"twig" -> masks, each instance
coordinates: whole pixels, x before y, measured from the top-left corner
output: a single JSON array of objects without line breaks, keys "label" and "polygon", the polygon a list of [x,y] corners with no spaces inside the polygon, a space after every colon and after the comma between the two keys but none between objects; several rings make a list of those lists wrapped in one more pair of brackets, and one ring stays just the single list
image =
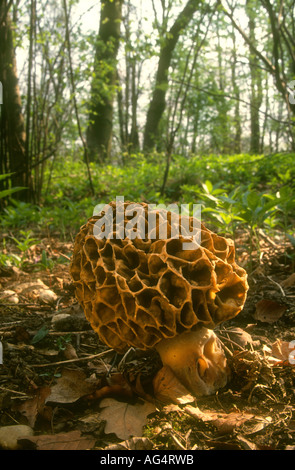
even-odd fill
[{"label": "twig", "polygon": [[227,341],[237,347],[243,351],[245,351],[245,349],[240,345],[231,339],[222,335],[221,336],[219,332],[218,334],[218,338],[222,339],[223,341]]},{"label": "twig", "polygon": [[269,280],[279,288],[283,296],[286,297],[286,295],[283,289],[280,284],[279,284],[275,281],[269,276],[266,276]]},{"label": "twig", "polygon": [[70,359],[70,360],[54,362],[55,363],[40,364],[30,365],[30,367],[38,368],[49,367],[59,365],[63,365],[65,364],[79,362],[96,358],[98,357],[102,357],[102,356],[114,351],[113,349],[110,349],[94,355],[92,355],[81,358]]},{"label": "twig", "polygon": [[71,258],[66,255],[64,255],[64,254],[59,252],[59,254],[62,258],[63,257],[68,260],[71,261]]},{"label": "twig", "polygon": [[9,389],[2,386],[0,386],[0,388],[1,390],[9,392],[20,395],[27,397],[28,395],[25,393],[14,390]]},{"label": "twig", "polygon": [[173,440],[177,446],[180,450],[187,450],[186,447],[184,447],[180,441],[175,435],[174,433],[170,432],[170,434]]}]

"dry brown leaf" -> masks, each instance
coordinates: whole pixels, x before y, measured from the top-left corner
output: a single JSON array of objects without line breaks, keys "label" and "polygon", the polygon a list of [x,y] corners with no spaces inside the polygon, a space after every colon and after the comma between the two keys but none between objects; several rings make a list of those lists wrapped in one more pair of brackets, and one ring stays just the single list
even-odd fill
[{"label": "dry brown leaf", "polygon": [[294,273],[280,283],[281,286],[286,288],[287,287],[291,287],[295,285],[295,273]]},{"label": "dry brown leaf", "polygon": [[277,321],[283,315],[287,308],[286,306],[279,303],[275,301],[267,299],[263,299],[256,304],[256,310],[253,316],[257,320],[268,323],[273,323]]},{"label": "dry brown leaf", "polygon": [[91,393],[95,390],[95,384],[91,383],[86,380],[86,376],[82,370],[78,369],[64,369],[62,372],[62,376],[58,378],[56,384],[51,387],[51,391],[49,395],[46,399],[46,402],[63,403],[72,403],[78,400],[78,399]]},{"label": "dry brown leaf", "polygon": [[48,286],[44,284],[44,283],[41,279],[37,279],[37,280],[26,282],[17,283],[14,287],[15,292],[18,294],[26,295],[30,295],[32,293],[36,293],[37,291],[41,291],[45,289],[48,289]]},{"label": "dry brown leaf", "polygon": [[294,351],[295,347],[295,345],[292,346],[294,347],[290,347],[290,342],[284,341],[283,341],[279,339],[273,343],[271,347],[272,351],[272,353],[275,357],[284,362],[285,361],[289,361],[289,359],[291,351]]},{"label": "dry brown leaf", "polygon": [[37,450],[85,450],[92,449],[95,445],[95,439],[81,436],[80,431],[74,431],[66,433],[60,433],[52,435],[42,435],[29,437],[24,440],[20,440],[20,442],[23,446],[29,443],[34,445]]},{"label": "dry brown leaf", "polygon": [[214,425],[218,430],[220,434],[227,434],[232,432],[239,427],[254,417],[254,415],[252,414],[236,412],[232,412],[228,414],[220,412],[202,411],[198,408],[194,407],[188,404],[184,409],[186,412],[195,418],[205,423],[210,423]]},{"label": "dry brown leaf", "polygon": [[147,402],[139,403],[132,405],[128,403],[120,402],[111,398],[106,398],[101,401],[100,406],[102,410],[99,417],[106,422],[105,431],[106,434],[115,433],[117,437],[123,440],[127,440],[131,437],[140,437],[142,434],[142,430],[147,420],[147,416],[156,411],[155,406],[151,403]]},{"label": "dry brown leaf", "polygon": [[231,340],[243,347],[246,347],[247,344],[253,344],[254,342],[250,334],[238,327],[230,327],[225,330],[225,333],[229,336]]},{"label": "dry brown leaf", "polygon": [[156,399],[164,403],[186,404],[194,401],[194,399],[187,389],[184,387],[176,377],[173,372],[168,366],[163,366],[160,370],[156,375],[153,380],[154,395]]},{"label": "dry brown leaf", "polygon": [[117,444],[107,446],[104,450],[150,450],[153,448],[153,444],[150,440],[150,439],[142,437],[135,437]]},{"label": "dry brown leaf", "polygon": [[257,450],[257,448],[256,444],[247,439],[243,436],[242,435],[238,435],[237,434],[236,439],[241,445],[244,450]]},{"label": "dry brown leaf", "polygon": [[0,291],[0,296],[1,302],[9,304],[15,304],[19,303],[19,298],[16,292],[8,289],[1,292]]},{"label": "dry brown leaf", "polygon": [[104,428],[104,423],[100,416],[100,412],[96,412],[89,414],[78,419],[82,426],[78,428],[83,432],[87,433],[96,431],[97,429]]},{"label": "dry brown leaf", "polygon": [[279,339],[273,343],[270,348],[266,346],[263,347],[264,354],[268,362],[272,365],[285,364],[290,365],[294,365],[295,353],[295,344],[285,341]]},{"label": "dry brown leaf", "polygon": [[76,350],[72,344],[71,343],[67,343],[63,352],[64,356],[67,360],[79,358],[78,357]]},{"label": "dry brown leaf", "polygon": [[50,420],[52,411],[51,408],[45,405],[47,397],[49,396],[51,391],[50,387],[45,387],[38,389],[33,397],[20,404],[15,406],[15,409],[26,417],[29,425],[33,428],[35,424],[36,420],[39,415],[48,420]]}]

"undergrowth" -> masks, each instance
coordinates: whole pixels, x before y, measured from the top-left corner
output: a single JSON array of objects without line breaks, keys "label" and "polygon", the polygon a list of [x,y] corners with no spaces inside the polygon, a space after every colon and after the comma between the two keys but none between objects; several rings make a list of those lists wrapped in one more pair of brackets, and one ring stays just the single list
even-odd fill
[{"label": "undergrowth", "polygon": [[278,233],[294,245],[295,193],[295,177],[294,154],[286,153],[271,155],[217,155],[184,157],[177,155],[173,155],[164,195],[160,193],[165,169],[165,155],[156,153],[148,157],[138,154],[129,156],[128,164],[124,166],[106,165],[99,166],[91,163],[91,172],[96,195],[91,195],[86,166],[81,159],[73,161],[71,157],[58,159],[46,172],[41,204],[37,205],[10,199],[1,215],[1,232],[10,236],[18,243],[20,230],[50,235],[57,233],[62,240],[72,240],[79,228],[92,214],[94,207],[100,203],[107,203],[119,196],[124,196],[126,201],[146,202],[160,204],[176,203],[193,205],[202,204],[202,220],[221,234],[235,238],[239,230],[247,230],[249,234],[248,252],[258,251],[261,231],[274,238]]}]

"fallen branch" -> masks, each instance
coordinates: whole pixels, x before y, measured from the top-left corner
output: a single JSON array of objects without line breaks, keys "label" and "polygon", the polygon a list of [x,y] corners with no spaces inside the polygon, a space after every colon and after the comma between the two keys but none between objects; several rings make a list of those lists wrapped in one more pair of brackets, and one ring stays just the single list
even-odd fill
[{"label": "fallen branch", "polygon": [[79,362],[92,359],[99,357],[101,357],[111,352],[115,352],[114,351],[113,349],[110,349],[97,354],[87,356],[82,358],[77,358],[63,361],[53,362],[54,363],[38,364],[30,365],[30,367],[38,368],[49,367],[59,365],[63,365],[65,364]]}]

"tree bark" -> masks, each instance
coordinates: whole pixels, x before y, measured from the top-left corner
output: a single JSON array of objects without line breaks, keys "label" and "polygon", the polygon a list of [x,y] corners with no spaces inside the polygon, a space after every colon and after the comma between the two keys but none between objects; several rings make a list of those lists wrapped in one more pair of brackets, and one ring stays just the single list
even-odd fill
[{"label": "tree bark", "polygon": [[120,37],[120,25],[122,18],[122,10],[123,0],[103,0],[101,8],[100,24],[96,50],[94,69],[94,76],[92,84],[90,109],[87,133],[87,143],[89,150],[89,156],[90,160],[105,161],[110,155],[112,140],[114,96],[116,92],[117,70],[116,64]]},{"label": "tree bark", "polygon": [[236,39],[234,29],[232,32],[233,47],[232,54],[232,60],[231,71],[233,92],[236,98],[234,110],[234,128],[233,153],[240,154],[242,150],[242,130],[240,112],[240,94],[239,87],[237,81],[237,76],[236,72],[237,62]]},{"label": "tree bark", "polygon": [[[251,94],[250,117],[251,125],[250,148],[250,154],[260,154],[260,129],[259,110],[262,104],[263,99],[262,82],[261,71],[259,67],[259,62],[257,57],[250,47],[250,52],[249,56],[250,64],[251,88]],[[249,27],[249,37],[252,44],[257,48],[257,44],[255,30],[256,27],[255,22],[255,12],[252,5],[252,0],[247,0],[246,9],[249,21],[248,23]]]},{"label": "tree bark", "polygon": [[183,30],[186,28],[198,7],[199,3],[199,0],[189,0],[184,8],[178,16],[175,22],[162,41],[154,89],[148,111],[146,121],[144,133],[144,150],[147,151],[152,150],[156,145],[159,135],[159,125],[166,107],[166,93],[168,85],[168,71],[171,61],[173,52],[180,36]]},{"label": "tree bark", "polygon": [[[250,38],[237,23],[234,18],[232,13],[230,13],[223,5],[223,11],[231,20],[235,28],[241,35],[253,54],[265,65],[266,69],[274,78],[276,88],[281,95],[286,104],[289,120],[289,125],[292,149],[295,149],[294,126],[292,122],[291,124],[292,119],[295,115],[295,105],[289,101],[289,96],[286,78],[284,72],[279,65],[283,58],[280,51],[282,50],[281,45],[281,30],[278,26],[278,20],[271,4],[269,0],[261,0],[261,3],[268,12],[271,28],[273,49],[272,54],[273,63],[268,57],[258,50],[258,49]],[[288,58],[291,64],[293,63],[293,55],[291,54]],[[284,41],[287,37],[285,34]]]},{"label": "tree bark", "polygon": [[[0,17],[1,21],[0,26],[0,79],[3,89],[3,103],[1,106],[1,125],[0,123],[1,141],[0,170],[4,173],[9,172],[14,173],[11,178],[12,186],[19,186],[24,187],[29,181],[29,175],[26,175],[27,164],[26,159],[25,144],[26,140],[25,125],[22,110],[21,96],[18,81],[16,61],[13,40],[13,32],[11,19],[9,13],[9,5],[4,1],[0,1]],[[14,194],[15,199],[21,194],[21,198],[29,199],[29,191]]]}]

